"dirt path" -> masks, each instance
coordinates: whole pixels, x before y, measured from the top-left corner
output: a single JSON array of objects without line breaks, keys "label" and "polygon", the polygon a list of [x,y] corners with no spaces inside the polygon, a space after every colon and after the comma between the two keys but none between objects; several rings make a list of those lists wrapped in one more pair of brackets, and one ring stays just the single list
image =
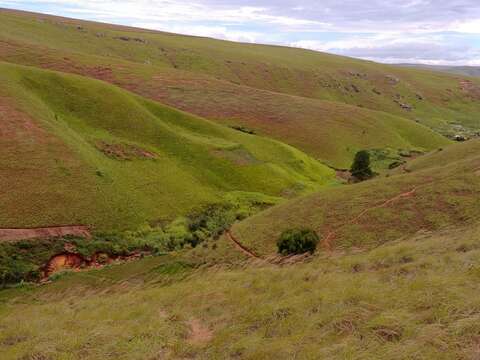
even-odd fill
[{"label": "dirt path", "polygon": [[0,241],[11,241],[33,239],[42,238],[61,237],[69,235],[87,238],[91,237],[90,231],[88,227],[83,225],[71,225],[67,226],[46,227],[42,228],[27,228],[19,229],[21,228],[0,229]]},{"label": "dirt path", "polygon": [[385,207],[401,199],[410,197],[414,195],[417,189],[416,187],[411,190],[400,194],[378,205],[365,209],[355,217],[349,221],[343,224],[336,230],[329,231],[325,237],[322,242],[327,250],[332,251],[334,246],[334,241],[336,234],[336,232],[345,226],[357,223],[361,218],[369,212],[376,209]]},{"label": "dirt path", "polygon": [[262,257],[258,255],[240,243],[231,232],[230,230],[227,230],[226,235],[229,240],[234,243],[235,247],[245,254],[245,255],[254,260],[257,265],[264,264],[269,264],[277,266],[290,265],[300,262],[302,262],[311,257],[310,253],[291,255],[285,256],[278,254],[271,255],[266,257]]},{"label": "dirt path", "polygon": [[259,260],[265,260],[259,256],[249,249],[247,248],[239,242],[231,232],[230,230],[227,230],[226,233],[227,238],[234,243],[237,248],[242,252],[249,257]]},{"label": "dirt path", "polygon": [[[411,190],[407,192],[402,193],[380,204],[365,209],[352,219],[342,224],[335,230],[329,231],[322,241],[323,245],[328,251],[332,251],[334,247],[334,241],[337,233],[342,227],[356,223],[364,216],[369,212],[375,209],[382,208],[387,206],[401,199],[410,197],[414,195],[417,189],[417,186]],[[273,260],[265,259],[254,253],[254,252],[243,245],[237,240],[230,230],[226,230],[226,235],[229,240],[234,243],[235,247],[249,257],[253,259],[265,261],[274,264],[279,264],[278,255]],[[300,255],[299,259],[302,257]]]},{"label": "dirt path", "polygon": [[203,324],[197,319],[193,319],[188,322],[190,328],[190,332],[188,337],[187,342],[193,345],[199,345],[204,344],[210,341],[213,337],[213,332]]}]

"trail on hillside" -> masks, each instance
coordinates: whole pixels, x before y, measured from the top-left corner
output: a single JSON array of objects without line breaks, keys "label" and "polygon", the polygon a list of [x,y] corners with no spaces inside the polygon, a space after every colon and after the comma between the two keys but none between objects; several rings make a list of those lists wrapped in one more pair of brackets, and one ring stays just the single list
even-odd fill
[{"label": "trail on hillside", "polygon": [[235,247],[245,254],[246,255],[251,258],[259,260],[265,260],[240,243],[235,237],[230,230],[226,230],[226,234],[230,241],[234,243]]},{"label": "trail on hillside", "polygon": [[34,239],[62,237],[68,235],[89,238],[91,237],[90,229],[84,225],[70,225],[66,226],[57,226],[38,228],[8,228],[0,229],[0,241],[10,241]]},{"label": "trail on hillside", "polygon": [[[410,197],[414,195],[418,188],[417,186],[411,190],[400,194],[394,197],[389,199],[382,203],[365,209],[352,219],[342,224],[335,230],[329,231],[322,241],[323,245],[328,251],[332,251],[334,246],[334,240],[337,232],[345,226],[357,223],[359,220],[369,212],[373,210],[385,207],[401,199]],[[229,240],[234,243],[235,247],[249,257],[256,260],[261,260],[272,264],[287,263],[281,260],[279,262],[279,257],[277,256],[266,259],[261,257],[245,246],[232,234],[231,230],[227,230],[226,235]],[[297,261],[296,258],[300,259],[305,258],[304,255],[298,255],[293,257],[287,257],[289,263],[293,263]]]},{"label": "trail on hillside", "polygon": [[401,199],[410,197],[414,195],[417,189],[417,186],[411,190],[407,192],[402,193],[378,205],[373,206],[365,209],[352,219],[340,225],[340,227],[336,230],[329,231],[325,237],[322,242],[327,250],[332,251],[334,246],[333,241],[334,243],[335,236],[338,231],[345,226],[357,223],[361,218],[369,212],[373,210],[385,207]]},{"label": "trail on hillside", "polygon": [[266,263],[273,265],[279,266],[286,265],[291,265],[305,260],[311,257],[311,253],[296,254],[285,256],[278,254],[272,255],[264,258],[258,255],[251,250],[246,247],[237,240],[230,230],[226,230],[226,235],[229,240],[234,243],[235,247],[245,254],[245,255],[254,260],[263,264]]}]

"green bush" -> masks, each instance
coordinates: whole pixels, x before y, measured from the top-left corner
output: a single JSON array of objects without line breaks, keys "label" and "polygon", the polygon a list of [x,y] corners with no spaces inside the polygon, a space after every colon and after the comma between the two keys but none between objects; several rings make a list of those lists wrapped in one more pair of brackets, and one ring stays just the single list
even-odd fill
[{"label": "green bush", "polygon": [[77,238],[73,236],[67,236],[60,238],[27,240],[15,242],[0,242],[0,288],[22,281],[36,281],[40,280],[42,268],[52,256],[64,252],[67,244],[74,247],[76,253],[88,259],[96,253],[104,253],[110,256],[126,256],[138,251],[143,251],[158,255],[171,251],[176,251],[186,247],[194,247],[211,239],[217,239],[236,221],[249,216],[278,202],[277,198],[269,197],[262,194],[237,192],[231,192],[222,202],[207,205],[199,208],[184,217],[180,217],[170,222],[155,226],[145,224],[135,231],[100,233],[95,233],[91,239]]},{"label": "green bush", "polygon": [[314,230],[303,228],[297,229],[290,229],[283,232],[280,236],[277,242],[278,252],[284,255],[301,254],[309,252],[313,254],[315,251],[320,238],[318,236]]},{"label": "green bush", "polygon": [[368,152],[363,150],[356,153],[354,161],[351,167],[351,172],[352,176],[361,181],[366,180],[372,178],[374,174],[370,167],[370,156]]},{"label": "green bush", "polygon": [[252,135],[254,135],[256,134],[254,130],[248,128],[241,125],[232,125],[231,128],[238,131]]}]

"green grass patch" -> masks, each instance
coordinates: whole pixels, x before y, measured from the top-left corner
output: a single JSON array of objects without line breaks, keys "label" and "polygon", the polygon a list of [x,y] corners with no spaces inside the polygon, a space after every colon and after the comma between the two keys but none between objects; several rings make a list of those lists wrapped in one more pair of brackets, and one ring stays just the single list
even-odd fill
[{"label": "green grass patch", "polygon": [[[5,154],[0,161],[1,169],[0,186],[12,190],[1,194],[0,227],[30,227],[77,223],[89,225],[98,231],[135,229],[146,223],[172,220],[202,205],[220,201],[225,194],[237,191],[262,193],[271,196],[280,196],[294,188],[307,192],[334,182],[334,172],[297,149],[276,141],[257,136],[248,135],[134,95],[114,86],[87,78],[5,64],[1,66],[2,90],[7,96],[1,99],[10,113],[12,135],[0,138]],[[107,148],[99,149],[98,144],[108,144]]]}]

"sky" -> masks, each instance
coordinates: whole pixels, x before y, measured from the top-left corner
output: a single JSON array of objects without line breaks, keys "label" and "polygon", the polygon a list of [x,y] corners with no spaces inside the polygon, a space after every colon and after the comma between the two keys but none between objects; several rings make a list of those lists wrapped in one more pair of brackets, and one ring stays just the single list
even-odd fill
[{"label": "sky", "polygon": [[77,18],[147,28],[192,35],[205,36],[236,41],[283,45],[304,48],[388,63],[423,63],[437,65],[480,65],[480,0],[262,0],[197,0],[191,1],[169,0],[0,0],[0,7],[32,11]]}]

